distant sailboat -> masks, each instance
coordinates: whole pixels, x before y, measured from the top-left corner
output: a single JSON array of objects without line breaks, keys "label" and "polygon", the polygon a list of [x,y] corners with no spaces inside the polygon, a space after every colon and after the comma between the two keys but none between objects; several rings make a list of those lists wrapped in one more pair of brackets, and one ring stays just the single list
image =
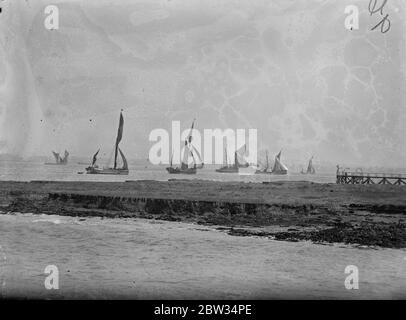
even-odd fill
[{"label": "distant sailboat", "polygon": [[271,174],[269,162],[268,151],[266,151],[266,161],[264,166],[263,169],[257,169],[255,172],[255,174]]},{"label": "distant sailboat", "polygon": [[316,173],[312,163],[313,156],[312,156],[309,161],[308,166],[306,172],[303,171],[303,168],[301,172],[303,174],[314,174]]},{"label": "distant sailboat", "polygon": [[[117,135],[116,139],[114,157],[114,168],[104,168],[100,169],[96,164],[97,160],[97,156],[100,150],[100,149],[93,155],[92,162],[90,166],[85,169],[88,174],[99,174],[122,175],[128,175],[129,171],[128,168],[128,164],[126,159],[122,151],[119,147],[119,144],[122,138],[123,132],[124,121],[123,116],[121,111],[120,113],[119,126]],[[118,154],[120,154],[123,164],[124,165],[120,168],[117,167]]]},{"label": "distant sailboat", "polygon": [[286,175],[288,171],[288,169],[281,161],[281,154],[282,150],[276,155],[275,160],[275,162],[272,170],[272,174],[282,175]]},{"label": "distant sailboat", "polygon": [[242,150],[244,150],[244,155],[246,150],[246,144],[242,147],[234,152],[234,164],[228,164],[227,155],[227,146],[225,147],[224,152],[224,158],[225,160],[222,168],[216,169],[216,172],[223,173],[237,173],[239,172],[239,168],[248,168],[249,164],[244,160],[240,161],[239,158],[242,158]]},{"label": "distant sailboat", "polygon": [[181,165],[181,167],[173,167],[172,164],[172,160],[170,166],[165,169],[171,174],[196,174],[197,170],[197,166],[196,163],[193,163],[193,167],[189,167],[189,156],[193,157],[191,152],[186,142],[185,140],[185,145],[184,154]]},{"label": "distant sailboat", "polygon": [[67,150],[65,150],[64,155],[62,158],[59,153],[52,151],[53,155],[54,155],[55,161],[54,163],[50,163],[48,162],[44,164],[49,165],[65,165],[69,162],[68,161],[69,154]]},{"label": "distant sailboat", "polygon": [[[192,141],[192,134],[195,120],[193,120],[189,134],[185,141],[184,151],[182,159],[181,166],[179,167],[173,167],[172,161],[173,159],[173,153],[170,161],[170,166],[165,169],[171,174],[196,174],[198,169],[203,168],[204,164],[202,160],[201,156],[197,149],[193,146]],[[191,167],[189,166],[191,158],[193,166]]]},{"label": "distant sailboat", "polygon": [[238,162],[238,160],[235,152],[235,162],[233,165],[229,165],[227,157],[227,147],[225,147],[224,150],[224,162],[222,167],[218,169],[216,169],[216,172],[223,173],[237,173],[238,171],[238,166],[236,165]]}]

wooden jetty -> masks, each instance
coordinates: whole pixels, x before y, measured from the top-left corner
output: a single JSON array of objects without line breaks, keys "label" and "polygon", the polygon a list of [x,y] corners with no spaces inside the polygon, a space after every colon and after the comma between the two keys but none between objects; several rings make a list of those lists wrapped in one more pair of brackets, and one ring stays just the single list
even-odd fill
[{"label": "wooden jetty", "polygon": [[406,174],[396,174],[374,173],[352,172],[341,171],[337,173],[336,178],[336,183],[339,184],[379,184],[400,185],[406,185]]}]

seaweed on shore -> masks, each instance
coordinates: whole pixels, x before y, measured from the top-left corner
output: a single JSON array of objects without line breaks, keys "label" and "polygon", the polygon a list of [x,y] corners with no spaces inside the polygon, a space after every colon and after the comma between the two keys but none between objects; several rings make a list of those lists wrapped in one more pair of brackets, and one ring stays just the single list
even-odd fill
[{"label": "seaweed on shore", "polygon": [[274,238],[277,240],[293,241],[302,240],[309,240],[315,242],[342,243],[393,248],[402,248],[406,247],[406,225],[402,223],[392,223],[379,225],[373,224],[366,224],[356,227],[349,224],[338,224],[334,227],[317,231],[303,232],[279,232],[274,234]]},{"label": "seaweed on shore", "polygon": [[[40,214],[53,214],[83,217],[90,216],[97,216],[109,218],[141,218],[174,221],[192,222],[204,225],[214,225],[227,227],[229,234],[237,236],[258,236],[287,241],[302,241],[306,240],[318,243],[340,243],[397,248],[406,248],[406,225],[403,220],[403,206],[395,210],[393,206],[382,206],[374,213],[362,209],[371,208],[363,204],[349,208],[345,206],[305,204],[301,203],[282,204],[278,203],[236,203],[174,199],[138,198],[102,196],[62,193],[38,194],[22,194],[18,192],[11,192],[2,199],[2,208],[4,212],[16,212]],[[271,232],[265,228],[275,226],[280,229],[285,227],[287,231]],[[262,228],[257,231],[253,228]]]}]

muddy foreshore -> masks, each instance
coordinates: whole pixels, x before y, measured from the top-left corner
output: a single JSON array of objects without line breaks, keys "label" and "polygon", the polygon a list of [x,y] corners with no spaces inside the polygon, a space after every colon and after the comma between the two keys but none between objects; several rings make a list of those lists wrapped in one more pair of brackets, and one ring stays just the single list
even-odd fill
[{"label": "muddy foreshore", "polygon": [[214,225],[232,235],[243,236],[263,236],[278,240],[296,241],[305,240],[316,242],[343,243],[383,247],[406,248],[406,187],[382,185],[350,185],[320,184],[308,182],[247,183],[192,180],[179,180],[164,182],[153,181],[115,182],[11,182],[4,181],[0,183],[0,210],[4,213],[20,212],[24,213],[65,215],[85,217],[98,216],[109,218],[129,217],[191,222],[206,225]]}]

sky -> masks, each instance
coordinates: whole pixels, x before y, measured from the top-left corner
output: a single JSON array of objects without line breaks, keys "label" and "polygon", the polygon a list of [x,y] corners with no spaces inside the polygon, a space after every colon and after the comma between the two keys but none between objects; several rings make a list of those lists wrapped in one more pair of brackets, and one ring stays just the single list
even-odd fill
[{"label": "sky", "polygon": [[[406,3],[399,0],[389,0],[383,10],[391,22],[391,29],[386,33],[370,29],[382,19],[380,13],[369,15],[368,0],[339,1],[335,0],[165,0],[70,0],[64,1],[2,0],[0,18],[0,153],[16,154],[24,157],[50,155],[52,150],[69,150],[72,155],[90,157],[99,147],[104,155],[110,154],[115,140],[120,110],[123,109],[125,124],[121,148],[130,159],[146,159],[153,143],[148,140],[150,132],[158,127],[170,131],[172,121],[180,121],[182,129],[187,129],[195,117],[197,129],[258,129],[258,149],[276,153],[282,148],[287,162],[303,162],[313,155],[316,161],[373,166],[404,167],[406,162],[405,61],[406,54],[405,17]],[[359,30],[346,30],[344,8],[349,4],[357,5],[360,13]],[[50,4],[58,5],[59,13],[59,30],[46,30],[44,8]]]}]

